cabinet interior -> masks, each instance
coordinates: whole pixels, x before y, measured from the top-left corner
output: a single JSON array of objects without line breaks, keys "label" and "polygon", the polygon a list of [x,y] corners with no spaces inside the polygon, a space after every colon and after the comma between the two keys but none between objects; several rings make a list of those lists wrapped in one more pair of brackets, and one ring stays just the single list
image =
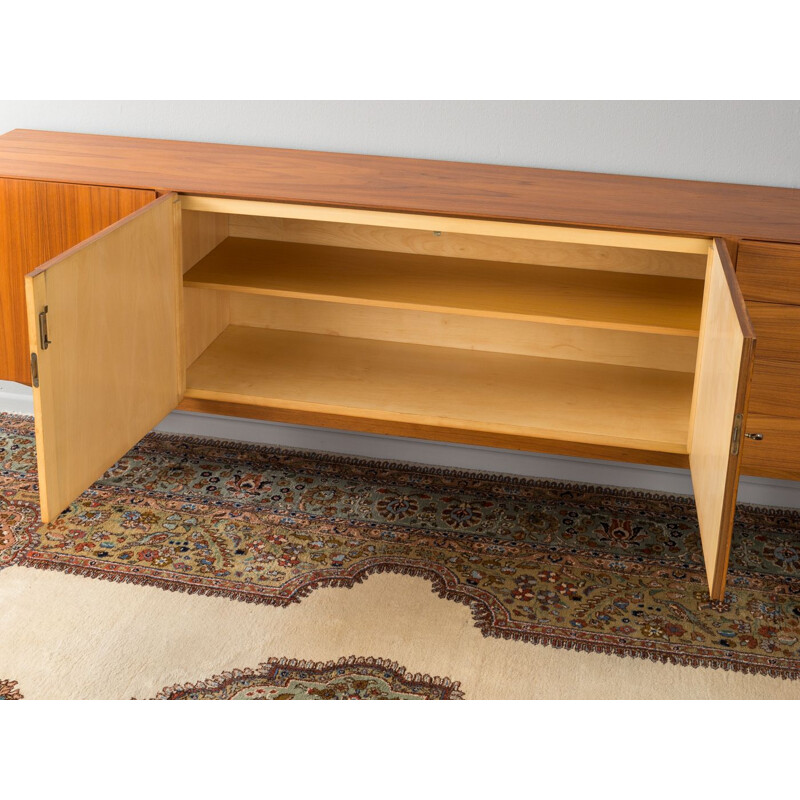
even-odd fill
[{"label": "cabinet interior", "polygon": [[357,211],[314,209],[281,210],[259,203],[184,197],[182,216],[186,397],[251,405],[288,412],[330,414],[374,420],[376,432],[386,423],[414,425],[529,438],[533,450],[537,440],[572,442],[687,455],[710,240]]}]

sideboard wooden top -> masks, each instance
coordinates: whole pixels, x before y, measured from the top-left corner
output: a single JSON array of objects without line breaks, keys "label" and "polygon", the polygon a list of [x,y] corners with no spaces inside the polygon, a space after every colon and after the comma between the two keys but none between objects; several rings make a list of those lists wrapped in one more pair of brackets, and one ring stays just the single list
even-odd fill
[{"label": "sideboard wooden top", "polygon": [[0,136],[0,177],[18,178],[147,189],[240,198],[506,220],[551,223],[792,242],[800,242],[800,189],[793,189],[428,160],[28,130],[18,129]]}]

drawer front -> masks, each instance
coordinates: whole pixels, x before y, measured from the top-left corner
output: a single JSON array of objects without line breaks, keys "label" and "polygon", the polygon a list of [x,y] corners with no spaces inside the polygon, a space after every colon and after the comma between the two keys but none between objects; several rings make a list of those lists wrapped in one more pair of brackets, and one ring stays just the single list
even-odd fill
[{"label": "drawer front", "polygon": [[753,370],[749,408],[750,413],[800,418],[800,362],[775,361],[756,359]]},{"label": "drawer front", "polygon": [[757,300],[776,303],[800,305],[800,245],[779,244],[744,241],[739,246],[737,260],[737,278],[744,297],[749,300]]},{"label": "drawer front", "polygon": [[775,360],[800,361],[800,306],[775,304],[749,301],[747,307],[757,337],[756,356],[757,360]]},{"label": "drawer front", "polygon": [[750,413],[747,421],[746,432],[752,434],[759,433],[764,437],[760,442],[745,438],[743,442],[742,473],[756,476],[795,480],[800,480],[800,418],[793,419]]}]

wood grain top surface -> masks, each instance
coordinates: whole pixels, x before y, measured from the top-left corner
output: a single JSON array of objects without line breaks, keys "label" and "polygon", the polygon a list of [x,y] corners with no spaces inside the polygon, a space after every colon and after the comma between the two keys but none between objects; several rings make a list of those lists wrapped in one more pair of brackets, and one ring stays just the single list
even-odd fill
[{"label": "wood grain top surface", "polygon": [[468,217],[791,242],[800,242],[800,189],[793,189],[403,158],[27,130],[19,129],[0,136],[0,177],[8,177],[147,189],[262,200]]}]

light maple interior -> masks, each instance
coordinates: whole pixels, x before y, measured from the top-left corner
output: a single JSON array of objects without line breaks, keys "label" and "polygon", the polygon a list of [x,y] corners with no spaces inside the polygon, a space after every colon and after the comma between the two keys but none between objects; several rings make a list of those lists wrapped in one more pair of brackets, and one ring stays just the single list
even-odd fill
[{"label": "light maple interior", "polygon": [[183,210],[187,397],[408,423],[411,436],[415,424],[530,436],[532,450],[538,438],[687,454],[695,366],[702,308],[708,241],[646,237],[616,232],[591,232],[581,241],[558,241],[558,229],[545,229],[539,241],[523,226],[501,227],[509,236],[487,235],[477,222],[473,234],[467,220],[456,232],[420,229],[419,218],[393,227],[378,217],[356,223]]}]

